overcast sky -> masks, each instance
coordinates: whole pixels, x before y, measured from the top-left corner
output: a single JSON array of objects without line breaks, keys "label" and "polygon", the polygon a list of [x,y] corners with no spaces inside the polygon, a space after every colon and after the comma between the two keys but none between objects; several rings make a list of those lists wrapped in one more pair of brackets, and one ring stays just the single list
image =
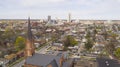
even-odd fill
[{"label": "overcast sky", "polygon": [[26,19],[29,15],[32,18],[42,19],[46,19],[49,14],[50,16],[51,14],[52,18],[56,18],[56,16],[59,20],[61,18],[67,19],[68,17],[68,13],[71,13],[72,14],[72,18],[75,19],[120,19],[120,0],[0,0],[0,19],[17,19],[21,18],[22,19]]}]

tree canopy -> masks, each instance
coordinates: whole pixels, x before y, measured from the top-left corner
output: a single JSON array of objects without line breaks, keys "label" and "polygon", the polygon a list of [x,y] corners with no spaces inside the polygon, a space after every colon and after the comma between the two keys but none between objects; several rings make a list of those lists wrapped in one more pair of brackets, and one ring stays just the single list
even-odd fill
[{"label": "tree canopy", "polygon": [[20,50],[24,49],[25,45],[25,38],[24,38],[20,36],[19,35],[16,39],[15,43],[15,47],[16,51],[20,51]]},{"label": "tree canopy", "polygon": [[7,28],[6,28],[4,33],[3,34],[2,39],[9,41],[10,41],[14,42],[16,35],[13,29],[10,29],[9,27]]},{"label": "tree canopy", "polygon": [[115,52],[115,56],[119,58],[120,58],[120,48],[117,48]]},{"label": "tree canopy", "polygon": [[87,43],[86,41],[85,46],[86,50],[89,50],[93,47],[94,43],[92,39],[88,38],[87,39]]},{"label": "tree canopy", "polygon": [[67,37],[66,35],[64,42],[64,46],[68,47],[69,46],[74,46],[78,44],[78,40],[77,42],[74,37],[70,35],[68,35]]},{"label": "tree canopy", "polygon": [[88,31],[85,37],[86,38],[90,38],[91,36],[90,31]]}]

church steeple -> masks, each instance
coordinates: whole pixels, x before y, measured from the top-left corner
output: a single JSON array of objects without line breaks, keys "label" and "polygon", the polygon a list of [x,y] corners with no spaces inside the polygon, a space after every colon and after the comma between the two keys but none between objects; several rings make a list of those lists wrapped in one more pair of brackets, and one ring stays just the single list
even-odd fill
[{"label": "church steeple", "polygon": [[27,34],[26,43],[25,54],[28,58],[28,56],[32,56],[33,55],[35,51],[34,51],[33,38],[31,29],[30,18],[28,18],[28,25]]},{"label": "church steeple", "polygon": [[27,39],[32,40],[32,34],[31,29],[30,18],[28,18],[28,26],[27,35]]}]

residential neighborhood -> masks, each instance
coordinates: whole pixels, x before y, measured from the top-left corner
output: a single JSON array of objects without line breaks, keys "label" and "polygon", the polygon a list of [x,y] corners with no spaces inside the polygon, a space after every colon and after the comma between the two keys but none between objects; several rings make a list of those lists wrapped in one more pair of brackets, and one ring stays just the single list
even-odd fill
[{"label": "residential neighborhood", "polygon": [[[120,20],[113,20],[109,21],[105,20],[79,20],[79,22],[74,21],[76,20],[72,20],[69,22],[66,20],[61,20],[60,25],[58,24],[60,23],[55,20],[49,19],[49,22],[48,20],[44,20],[32,19],[28,18],[28,19],[21,20],[23,19],[4,19],[0,20],[0,38],[1,36],[0,44],[1,42],[0,49],[0,54],[1,60],[0,58],[0,63],[2,67],[18,67],[19,64],[19,67],[23,66],[28,67],[32,67],[35,65],[33,64],[38,65],[37,67],[41,66],[41,65],[46,67],[47,64],[49,67],[49,63],[54,65],[52,67],[55,65],[58,65],[54,67],[60,67],[61,67],[58,61],[58,59],[55,60],[55,58],[60,57],[64,59],[64,62],[62,67],[86,67],[84,66],[91,67],[103,67],[105,66],[100,66],[102,61],[106,61],[104,60],[106,59],[111,60],[110,62],[115,60],[115,61],[119,63],[119,59],[118,59],[120,55],[119,54],[120,50],[119,43],[120,36],[119,33],[120,29],[119,27],[120,23],[118,21]],[[30,54],[26,55],[27,53],[24,51],[28,50],[28,52],[30,47],[33,50],[30,50],[31,55]],[[64,66],[64,63],[68,63],[68,66]],[[33,57],[37,59],[30,58],[28,58],[32,56]],[[43,62],[42,60],[47,60]],[[107,61],[105,62],[109,63],[109,61]],[[31,64],[32,64],[32,66],[28,66]],[[85,63],[88,62],[88,64]],[[115,63],[114,61],[113,65]],[[27,39],[28,41],[25,40]],[[31,47],[30,45],[31,43]],[[34,64],[33,62],[34,60]]]},{"label": "residential neighborhood", "polygon": [[0,67],[120,67],[120,6],[120,0],[0,0],[0,54]]}]

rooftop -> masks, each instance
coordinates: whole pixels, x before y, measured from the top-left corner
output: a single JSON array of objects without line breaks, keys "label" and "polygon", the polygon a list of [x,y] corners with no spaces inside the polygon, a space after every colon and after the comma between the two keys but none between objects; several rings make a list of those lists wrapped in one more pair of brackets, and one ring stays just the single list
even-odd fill
[{"label": "rooftop", "polygon": [[58,56],[51,55],[37,54],[37,53],[32,56],[27,58],[26,60],[26,64],[30,64],[40,66],[47,67],[45,66],[51,63],[51,61],[55,61],[58,62],[57,64],[59,65],[59,59],[61,58]]},{"label": "rooftop", "polygon": [[120,64],[117,60],[105,58],[97,58],[98,67],[120,67]]}]

